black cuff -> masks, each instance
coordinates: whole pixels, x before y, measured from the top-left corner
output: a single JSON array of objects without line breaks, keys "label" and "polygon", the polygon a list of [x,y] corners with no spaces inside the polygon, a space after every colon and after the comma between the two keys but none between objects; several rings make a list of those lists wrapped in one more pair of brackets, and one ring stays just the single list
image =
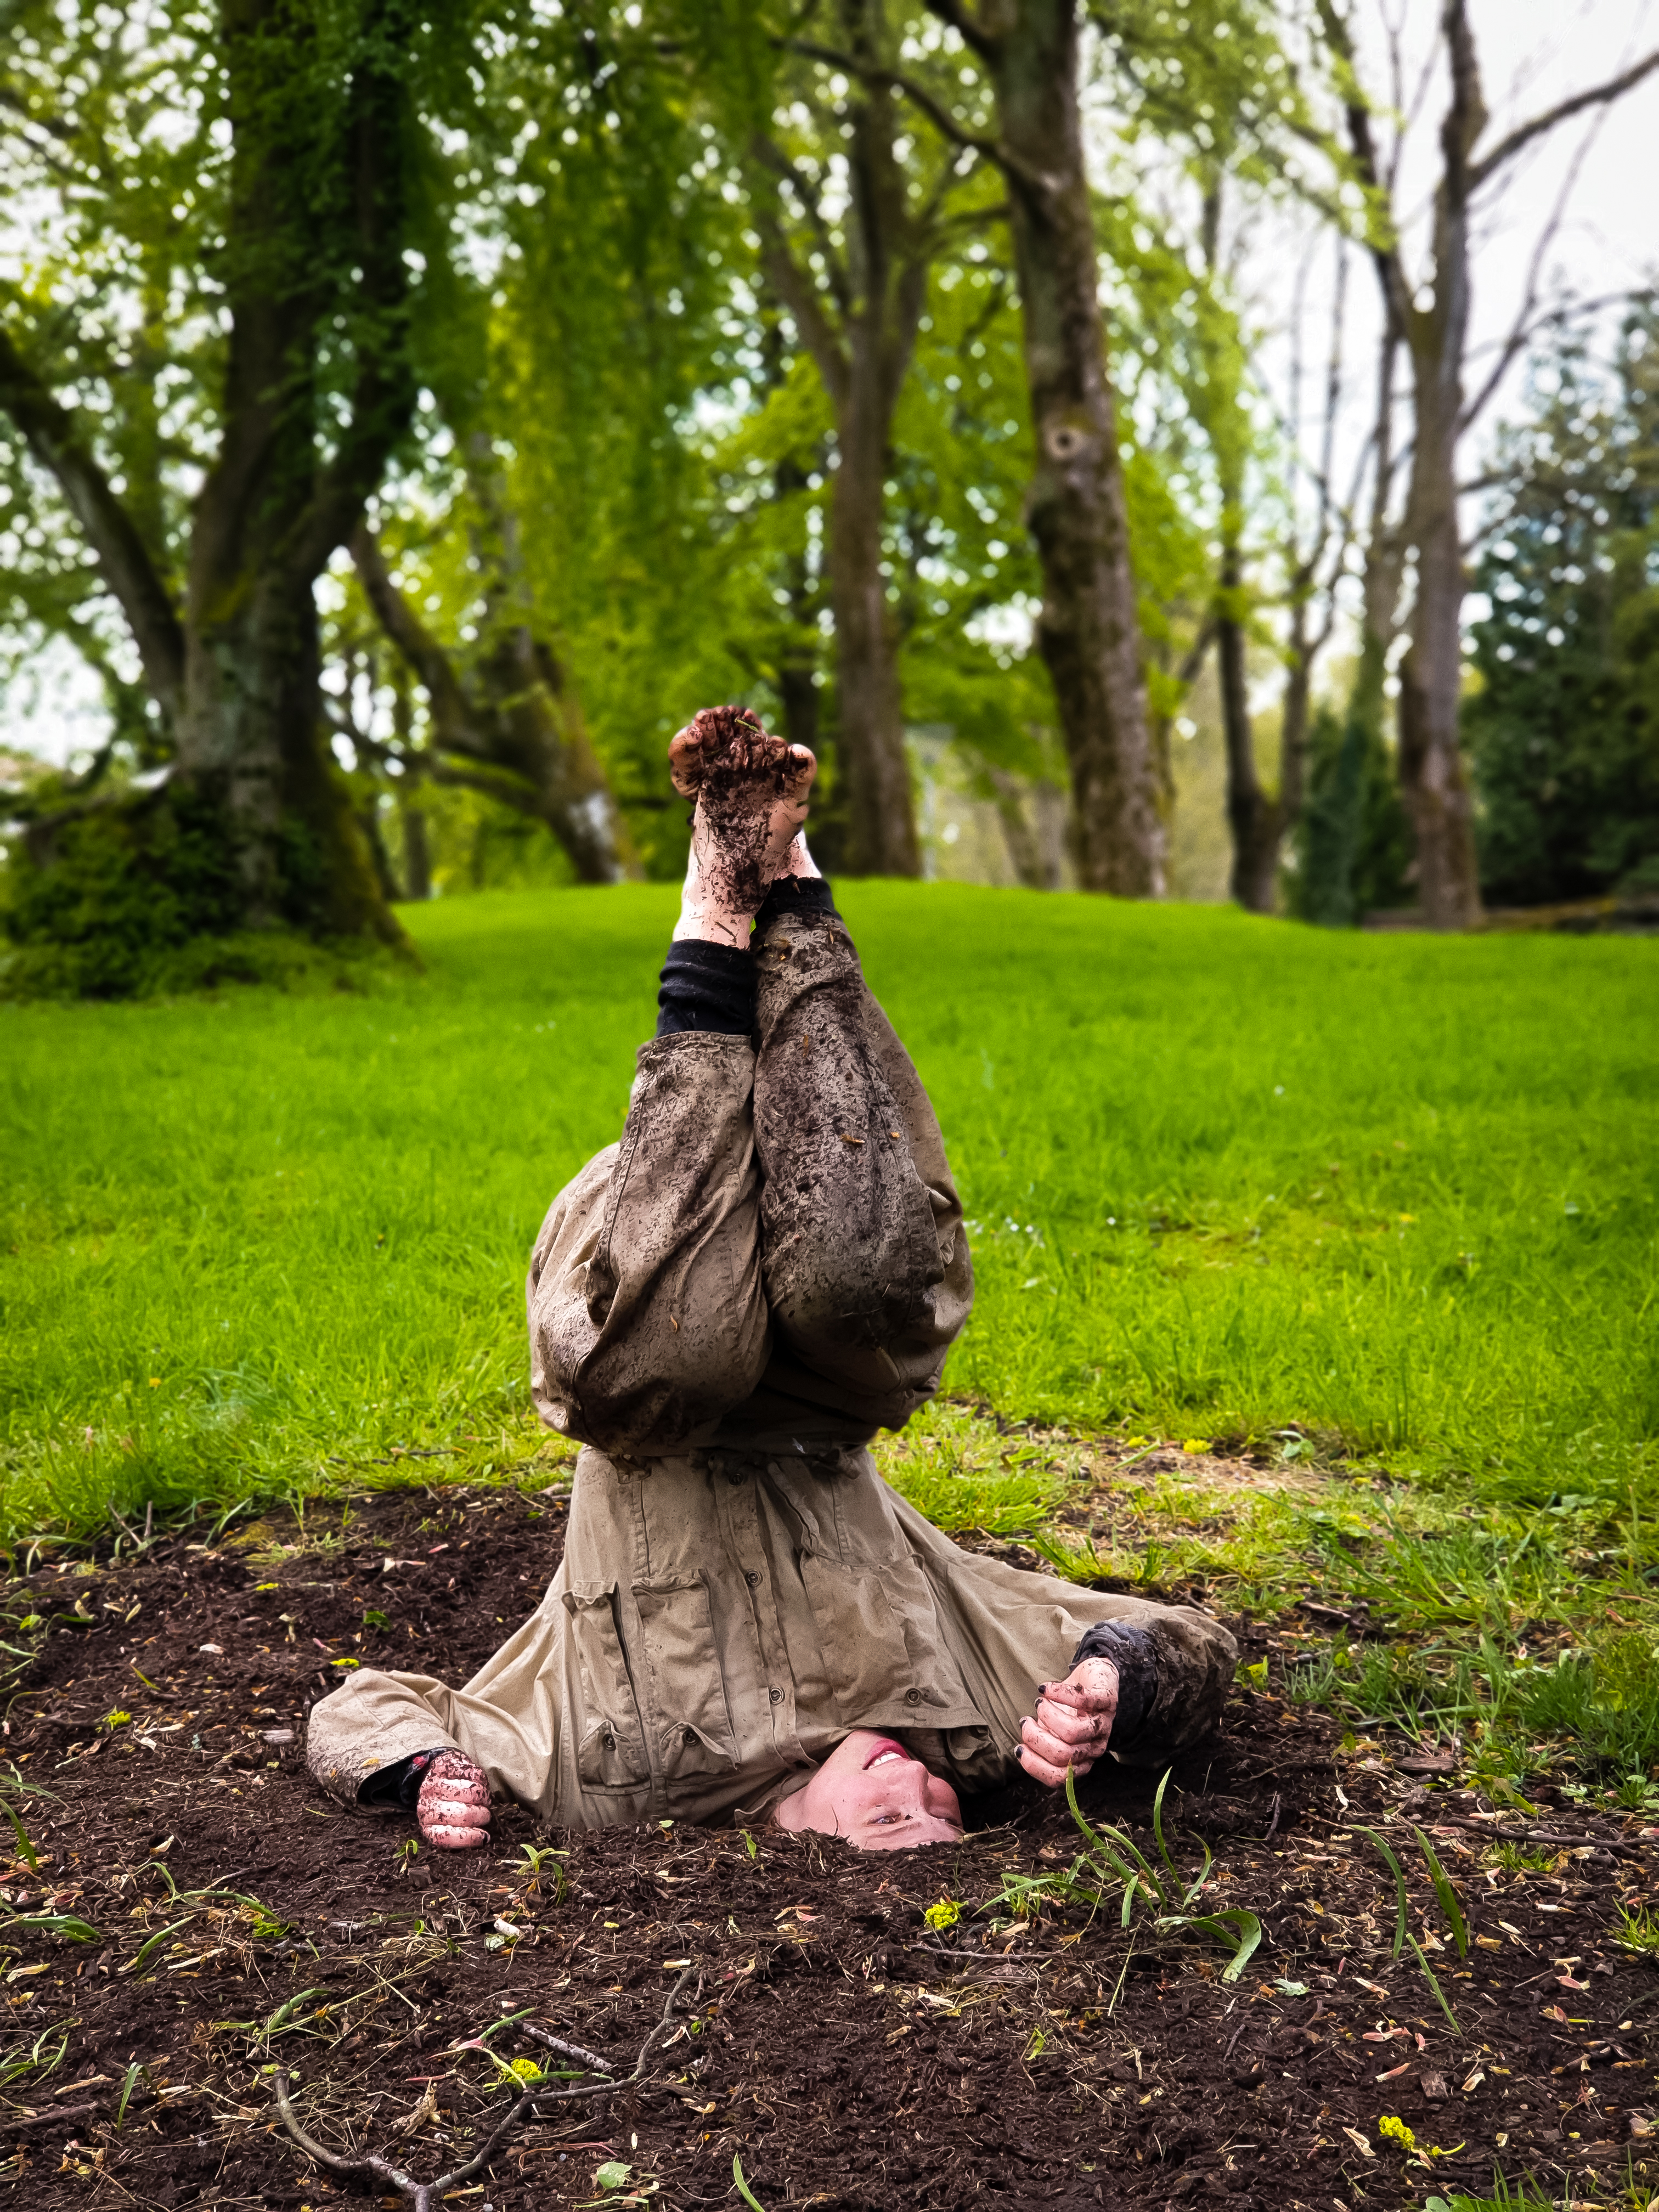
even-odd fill
[{"label": "black cuff", "polygon": [[412,1810],[416,1807],[426,1768],[450,1746],[411,1755],[368,1775],[358,1789],[357,1802],[368,1805],[398,1806]]},{"label": "black cuff", "polygon": [[1155,1648],[1148,1631],[1105,1620],[1090,1628],[1080,1642],[1072,1661],[1073,1669],[1087,1658],[1106,1658],[1116,1667],[1119,1675],[1119,1700],[1112,1732],[1114,1741],[1129,1741],[1139,1732],[1158,1687]]},{"label": "black cuff", "polygon": [[757,928],[793,915],[813,918],[839,919],[830,883],[825,878],[786,876],[776,878],[769,887],[757,914]]},{"label": "black cuff", "polygon": [[696,939],[672,943],[661,973],[656,1036],[659,1037],[690,1031],[750,1036],[756,1027],[756,972],[750,951]]}]

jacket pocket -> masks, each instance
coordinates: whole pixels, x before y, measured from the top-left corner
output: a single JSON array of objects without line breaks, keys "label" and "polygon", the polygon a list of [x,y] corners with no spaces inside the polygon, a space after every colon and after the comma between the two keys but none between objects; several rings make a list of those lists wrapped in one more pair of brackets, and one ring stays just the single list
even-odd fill
[{"label": "jacket pocket", "polygon": [[597,1788],[637,1788],[649,1782],[649,1766],[635,1693],[617,1622],[615,1586],[578,1585],[567,1589],[563,1595],[579,1665],[582,1724],[576,1752],[577,1771],[583,1784]]},{"label": "jacket pocket", "polygon": [[956,1668],[937,1638],[926,1578],[908,1562],[893,1560],[881,1574],[852,1572],[829,1560],[804,1552],[799,1560],[803,1583],[814,1616],[825,1670],[844,1720],[853,1725],[879,1710],[901,1709],[888,1723],[907,1717],[921,1724],[928,1710],[955,1704],[962,1692]]},{"label": "jacket pocket", "polygon": [[669,1779],[732,1772],[738,1762],[707,1583],[702,1578],[662,1586],[635,1585],[632,1595],[641,1614],[649,1724],[661,1775]]}]

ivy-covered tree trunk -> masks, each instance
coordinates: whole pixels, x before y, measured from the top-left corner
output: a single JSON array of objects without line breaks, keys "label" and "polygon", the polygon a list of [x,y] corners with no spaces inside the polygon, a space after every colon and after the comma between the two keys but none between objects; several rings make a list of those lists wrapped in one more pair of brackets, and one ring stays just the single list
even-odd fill
[{"label": "ivy-covered tree trunk", "polygon": [[[0,402],[65,496],[130,631],[173,752],[164,786],[131,802],[134,848],[188,932],[295,927],[315,936],[403,944],[331,753],[322,705],[315,580],[349,536],[412,410],[415,382],[406,351],[406,181],[410,123],[404,74],[418,21],[411,0],[364,0],[347,45],[317,0],[222,0],[217,36],[232,143],[221,270],[228,328],[218,448],[194,505],[187,548],[170,563],[139,485],[131,494],[102,465],[94,427],[62,405],[51,389],[47,339],[0,331]],[[319,364],[325,346],[356,365],[348,407],[325,410]],[[206,843],[214,890],[205,904],[169,878]],[[73,824],[37,847],[46,869]],[[182,606],[167,581],[170,565],[185,573]]]},{"label": "ivy-covered tree trunk", "polygon": [[1099,300],[1099,264],[1085,160],[1079,91],[1079,10],[1075,0],[1012,0],[975,12],[962,0],[928,0],[980,55],[995,89],[998,129],[995,155],[1005,172],[1023,317],[1024,354],[1036,453],[1026,514],[1041,558],[1044,592],[1036,638],[1052,682],[1073,787],[1080,879],[1085,888],[1131,897],[1160,896],[1164,886],[1164,853],[1115,409]]}]

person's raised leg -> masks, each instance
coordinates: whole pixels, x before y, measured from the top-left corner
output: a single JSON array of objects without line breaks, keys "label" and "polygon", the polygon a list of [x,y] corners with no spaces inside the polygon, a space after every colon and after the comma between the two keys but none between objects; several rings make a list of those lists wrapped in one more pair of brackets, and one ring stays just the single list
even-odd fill
[{"label": "person's raised leg", "polygon": [[881,1425],[897,1425],[937,1388],[944,1356],[971,1307],[972,1276],[960,1207],[930,1102],[890,1023],[866,986],[855,948],[800,836],[760,910],[754,939],[758,974],[755,1121],[763,1179],[761,1212],[767,1291],[777,1331],[802,1365],[832,1386],[840,1402]]},{"label": "person's raised leg", "polygon": [[771,1330],[760,1267],[759,1176],[752,1130],[756,967],[748,946],[754,913],[796,838],[816,762],[771,737],[741,708],[705,709],[674,739],[670,764],[678,789],[696,799],[691,853],[678,921],[663,969],[656,1036],[641,1048],[621,1143],[586,1168],[550,1210],[533,1255],[528,1290],[536,1402],[550,1425],[611,1452],[644,1457],[705,1440],[725,1412],[751,1393],[770,1354]]}]

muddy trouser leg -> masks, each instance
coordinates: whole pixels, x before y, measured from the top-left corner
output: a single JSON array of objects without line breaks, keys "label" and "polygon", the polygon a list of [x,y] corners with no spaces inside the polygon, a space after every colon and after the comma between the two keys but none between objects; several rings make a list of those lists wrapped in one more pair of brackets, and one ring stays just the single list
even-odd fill
[{"label": "muddy trouser leg", "polygon": [[534,1399],[544,1418],[561,1432],[628,1457],[681,1449],[711,1435],[721,1414],[750,1395],[765,1366],[772,1340],[760,1264],[760,1181],[753,1138],[752,1099],[755,1054],[750,1036],[687,1033],[658,1036],[641,1047],[621,1144],[598,1156],[556,1200],[535,1245],[527,1288]]},{"label": "muddy trouser leg", "polygon": [[972,1270],[958,1201],[933,1109],[908,1056],[866,982],[845,924],[830,911],[763,911],[756,934],[758,1045],[754,1099],[756,1142],[761,1171],[760,1223],[765,1288],[775,1333],[774,1365],[794,1364],[799,1393],[882,1426],[898,1426],[937,1389],[946,1350],[965,1322],[972,1301]]}]

